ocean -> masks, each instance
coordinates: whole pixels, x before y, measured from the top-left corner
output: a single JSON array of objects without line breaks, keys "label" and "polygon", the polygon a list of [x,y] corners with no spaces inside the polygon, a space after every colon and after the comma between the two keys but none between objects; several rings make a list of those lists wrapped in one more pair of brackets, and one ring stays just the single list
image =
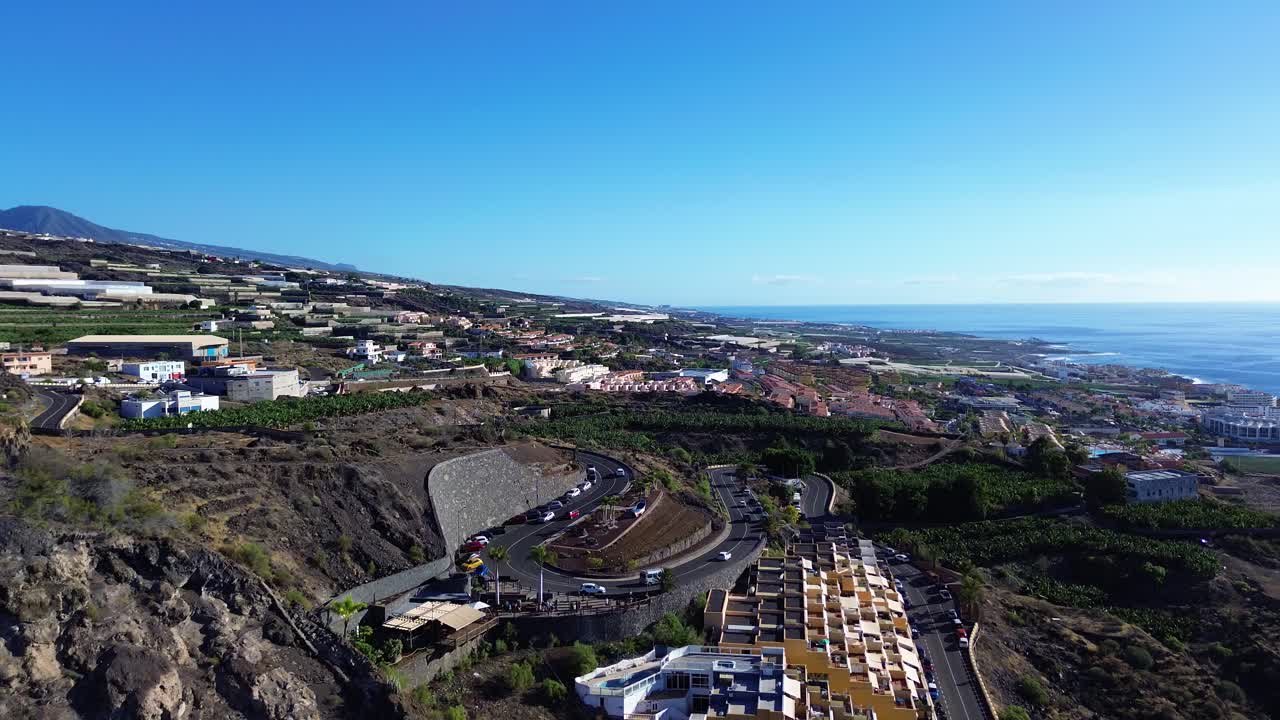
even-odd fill
[{"label": "ocean", "polygon": [[1162,368],[1207,383],[1234,383],[1280,395],[1280,303],[1152,304],[1006,304],[984,305],[865,305],[704,307],[699,309],[728,316],[768,319],[857,324],[886,329],[927,329],[957,332],[998,339],[1024,339],[1036,337],[1062,347],[1060,357],[1079,363],[1112,363],[1140,367]]}]

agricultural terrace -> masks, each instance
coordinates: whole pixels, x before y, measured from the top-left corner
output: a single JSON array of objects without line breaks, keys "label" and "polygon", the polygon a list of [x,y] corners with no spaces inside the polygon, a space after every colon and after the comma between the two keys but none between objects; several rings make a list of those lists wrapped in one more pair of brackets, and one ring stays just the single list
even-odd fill
[{"label": "agricultural terrace", "polygon": [[1243,529],[1280,527],[1280,516],[1207,498],[1160,503],[1148,503],[1107,506],[1101,510],[1104,517],[1115,522],[1122,528],[1135,529]]},{"label": "agricultural terrace", "polygon": [[189,309],[150,309],[142,310],[118,308],[94,309],[59,309],[31,308],[23,306],[0,305],[0,338],[15,344],[33,344],[56,345],[87,334],[188,334],[195,323],[219,316],[208,311]]},{"label": "agricultural terrace", "polygon": [[369,392],[324,397],[288,398],[259,402],[248,406],[205,412],[194,412],[179,416],[125,421],[121,426],[125,430],[182,429],[190,425],[197,428],[212,428],[245,426],[285,428],[320,419],[358,415],[399,408],[422,405],[436,398],[431,393],[419,391],[378,393]]}]

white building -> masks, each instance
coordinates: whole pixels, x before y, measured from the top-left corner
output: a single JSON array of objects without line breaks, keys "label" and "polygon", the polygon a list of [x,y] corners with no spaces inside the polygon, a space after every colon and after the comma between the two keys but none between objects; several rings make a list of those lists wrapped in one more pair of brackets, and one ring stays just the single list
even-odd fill
[{"label": "white building", "polygon": [[1273,408],[1277,405],[1275,396],[1265,392],[1242,389],[1240,390],[1232,390],[1227,392],[1227,405],[1234,408]]},{"label": "white building", "polygon": [[241,402],[254,402],[276,399],[280,397],[301,397],[305,395],[307,388],[300,380],[298,370],[262,370],[244,376],[228,379],[226,383],[227,397],[231,400]]},{"label": "white building", "polygon": [[1145,470],[1126,473],[1125,478],[1129,488],[1129,501],[1142,503],[1151,502],[1166,502],[1178,500],[1198,498],[1199,475],[1178,470],[1159,470]]},{"label": "white building", "polygon": [[567,384],[588,382],[607,375],[611,372],[608,367],[598,364],[580,364],[577,366],[561,368],[555,371],[555,379],[559,382]]},{"label": "white building", "polygon": [[729,379],[729,369],[695,369],[682,369],[677,372],[677,376],[694,378],[706,385],[723,382]]},{"label": "white building", "polygon": [[1280,413],[1275,409],[1256,408],[1245,411],[1236,409],[1222,408],[1206,413],[1201,420],[1202,426],[1207,433],[1245,442],[1280,442]]},{"label": "white building", "polygon": [[161,382],[180,379],[185,375],[185,363],[181,361],[150,361],[146,362],[128,362],[123,364],[121,368],[122,374],[136,377],[143,382]]},{"label": "white building", "polygon": [[205,320],[195,325],[194,328],[196,331],[211,332],[218,332],[220,325],[223,321],[217,320]]},{"label": "white building", "polygon": [[787,676],[785,650],[780,647],[767,647],[745,651],[721,651],[719,647],[689,645],[660,655],[656,649],[642,656],[603,667],[575,679],[576,694],[587,707],[610,718],[648,717],[669,720],[716,717],[795,719],[802,689],[800,681]]},{"label": "white building", "polygon": [[353,358],[365,360],[372,363],[377,363],[383,359],[383,349],[375,342],[371,340],[359,340],[355,348],[350,348],[346,351],[348,356]]},{"label": "white building", "polygon": [[127,398],[121,402],[121,416],[128,419],[151,418],[186,414],[190,412],[219,410],[219,400],[217,396],[180,390],[171,392],[163,398]]}]

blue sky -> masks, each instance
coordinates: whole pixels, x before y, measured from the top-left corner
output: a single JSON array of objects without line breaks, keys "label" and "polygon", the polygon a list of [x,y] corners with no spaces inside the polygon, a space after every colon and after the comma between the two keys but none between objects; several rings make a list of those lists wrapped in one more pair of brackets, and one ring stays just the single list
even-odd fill
[{"label": "blue sky", "polygon": [[1256,2],[894,3],[527,3],[58,3],[9,3],[1,11],[0,205],[52,204],[103,224],[183,239],[307,255],[442,282],[652,303],[757,304],[1280,299],[1280,2]]}]

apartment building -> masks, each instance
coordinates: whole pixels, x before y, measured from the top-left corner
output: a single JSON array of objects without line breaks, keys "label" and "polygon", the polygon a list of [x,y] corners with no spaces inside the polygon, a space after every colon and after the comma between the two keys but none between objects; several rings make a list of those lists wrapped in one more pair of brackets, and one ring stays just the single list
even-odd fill
[{"label": "apartment building", "polygon": [[575,690],[585,706],[610,718],[643,718],[681,720],[689,718],[722,718],[774,720],[791,720],[807,717],[799,713],[802,684],[793,676],[788,676],[786,654],[783,648],[736,649],[691,645],[672,649],[656,648],[645,655],[603,667],[575,679]]},{"label": "apartment building", "polygon": [[883,720],[926,720],[934,714],[920,657],[912,638],[903,599],[872,558],[837,541],[794,543],[783,558],[760,558],[750,570],[749,593],[741,594],[717,589],[710,593],[703,618],[721,648],[784,648],[788,665],[800,670],[800,681],[806,686],[802,701],[810,717],[850,717],[849,712],[861,712]]},{"label": "apartment building", "polygon": [[171,392],[162,397],[145,397],[127,398],[122,401],[120,407],[121,416],[128,419],[151,418],[186,414],[190,412],[219,410],[220,400],[217,396],[180,390]]},{"label": "apartment building", "polygon": [[241,402],[254,402],[276,399],[280,397],[300,397],[306,394],[306,386],[300,382],[298,370],[264,370],[238,377],[228,378],[225,383],[227,397],[231,400]]},{"label": "apartment building", "polygon": [[48,352],[32,352],[17,352],[0,354],[0,360],[3,364],[4,372],[25,377],[48,374],[52,372],[52,355]]}]

